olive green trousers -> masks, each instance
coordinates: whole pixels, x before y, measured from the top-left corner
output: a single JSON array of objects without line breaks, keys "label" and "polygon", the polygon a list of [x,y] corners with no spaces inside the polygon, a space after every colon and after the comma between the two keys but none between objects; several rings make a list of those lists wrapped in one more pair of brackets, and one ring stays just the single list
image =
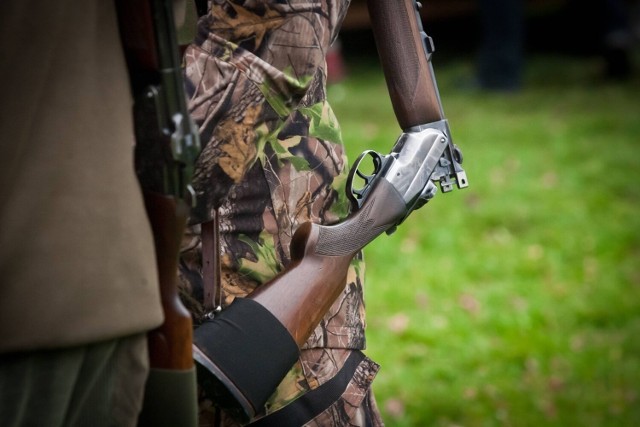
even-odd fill
[{"label": "olive green trousers", "polygon": [[82,426],[101,427],[120,427],[135,426],[141,408],[145,383],[149,368],[145,333],[133,336],[65,349],[16,353],[0,355],[0,425],[7,427],[78,427]]}]

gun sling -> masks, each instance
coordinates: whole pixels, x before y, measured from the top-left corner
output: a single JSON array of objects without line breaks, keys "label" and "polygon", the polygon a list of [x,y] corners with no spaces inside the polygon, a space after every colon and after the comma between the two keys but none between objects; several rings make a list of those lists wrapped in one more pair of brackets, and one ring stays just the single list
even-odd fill
[{"label": "gun sling", "polygon": [[[340,398],[345,391],[359,365],[365,358],[364,354],[359,351],[353,351],[339,372],[331,379],[317,388],[307,393],[281,409],[249,424],[247,427],[278,427],[288,425],[304,425],[320,414]],[[366,426],[373,425],[369,421]]]}]

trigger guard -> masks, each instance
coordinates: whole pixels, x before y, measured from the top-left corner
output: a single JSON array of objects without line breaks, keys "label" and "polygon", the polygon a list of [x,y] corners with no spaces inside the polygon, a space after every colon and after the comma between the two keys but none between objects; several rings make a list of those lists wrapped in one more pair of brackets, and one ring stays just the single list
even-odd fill
[{"label": "trigger guard", "polygon": [[[348,175],[346,183],[346,190],[347,196],[352,205],[353,209],[360,209],[363,199],[364,190],[368,187],[372,179],[365,178],[367,177],[373,178],[380,170],[382,165],[382,156],[374,150],[366,150],[357,157]],[[362,173],[358,173],[359,166],[367,155],[371,156],[373,159],[374,169],[371,175],[366,175]],[[365,180],[365,185],[360,189],[354,189],[353,184],[354,176],[357,174]]]}]

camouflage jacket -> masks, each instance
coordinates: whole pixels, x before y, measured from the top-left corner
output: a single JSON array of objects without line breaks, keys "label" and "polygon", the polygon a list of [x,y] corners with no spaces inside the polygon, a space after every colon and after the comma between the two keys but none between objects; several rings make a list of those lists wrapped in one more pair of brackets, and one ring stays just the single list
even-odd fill
[{"label": "camouflage jacket", "polygon": [[[349,0],[269,1],[214,0],[207,15],[200,19],[197,37],[185,53],[187,85],[190,111],[199,129],[204,147],[197,163],[194,184],[198,199],[189,230],[184,239],[181,261],[181,282],[183,298],[198,324],[204,314],[202,280],[200,224],[210,219],[213,208],[218,210],[221,247],[221,301],[224,308],[236,297],[243,297],[278,274],[290,261],[289,246],[293,233],[300,224],[309,221],[325,224],[335,223],[348,214],[349,204],[344,192],[348,167],[338,123],[326,99],[326,51],[335,38],[348,6]],[[280,386],[268,405],[267,412],[277,409],[328,380],[339,370],[349,350],[365,348],[363,286],[364,264],[360,254],[353,260],[344,290],[307,342],[299,362]],[[370,372],[361,385],[365,391],[379,367],[368,359],[363,371]]]}]

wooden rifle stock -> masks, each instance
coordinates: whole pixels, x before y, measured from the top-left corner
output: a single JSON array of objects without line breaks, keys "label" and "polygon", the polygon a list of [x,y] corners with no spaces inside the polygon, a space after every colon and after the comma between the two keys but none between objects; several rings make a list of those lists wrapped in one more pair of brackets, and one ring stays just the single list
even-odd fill
[{"label": "wooden rifle stock", "polygon": [[301,348],[327,311],[343,290],[346,282],[346,277],[350,263],[355,254],[381,234],[394,226],[406,214],[406,205],[402,197],[389,182],[382,178],[376,182],[364,206],[339,224],[327,226],[310,223],[303,224],[296,231],[291,244],[292,263],[286,270],[271,281],[258,288],[248,297],[269,310],[284,326]]},{"label": "wooden rifle stock", "polygon": [[355,252],[337,256],[325,256],[317,253],[320,226],[310,223],[305,223],[297,229],[292,241],[291,250],[292,262],[285,270],[274,279],[258,288],[248,298],[258,302],[276,317],[292,336],[298,347],[302,347],[317,325],[344,288],[349,266]]},{"label": "wooden rifle stock", "polygon": [[159,68],[158,52],[152,17],[151,5],[149,0],[116,0],[116,3],[120,25],[120,33],[129,71],[130,80],[134,96],[138,96],[152,80],[157,80],[153,75]]},{"label": "wooden rifle stock", "polygon": [[148,333],[148,341],[150,366],[157,369],[180,370],[188,370],[193,368],[192,346],[192,317],[181,301],[178,290],[178,256],[181,242],[189,215],[189,208],[183,200],[173,197],[151,192],[144,192],[145,205],[154,236],[161,300],[165,317],[163,324]]}]

